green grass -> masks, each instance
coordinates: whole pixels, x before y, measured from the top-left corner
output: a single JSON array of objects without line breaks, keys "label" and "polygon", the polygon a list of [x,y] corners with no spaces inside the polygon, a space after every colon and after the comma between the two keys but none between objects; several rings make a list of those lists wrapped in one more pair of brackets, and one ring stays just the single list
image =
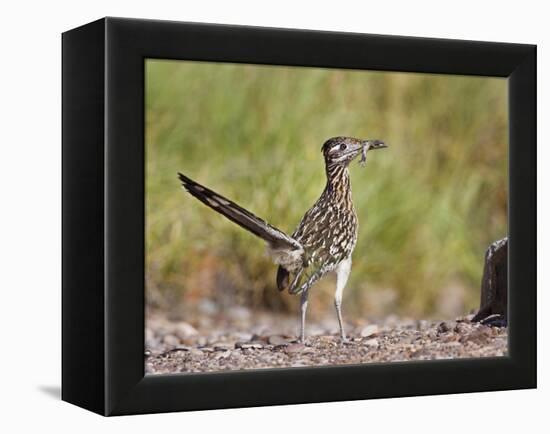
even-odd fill
[{"label": "green grass", "polygon": [[[350,315],[398,313],[413,316],[441,314],[446,294],[458,288],[460,309],[467,310],[477,307],[484,252],[489,243],[507,232],[507,101],[506,80],[491,78],[164,61],[148,61],[146,65],[146,150],[147,293],[150,303],[189,301],[206,296],[221,302],[232,302],[286,309],[295,301],[275,290],[275,268],[267,257],[263,243],[181,191],[176,174],[178,170],[230,198],[282,229],[291,233],[307,209],[317,198],[325,185],[321,146],[327,138],[338,135],[384,139],[391,147],[370,154],[365,170],[353,163],[351,169],[354,201],[360,221],[359,237],[354,256],[354,268],[345,294],[345,308]],[[332,282],[328,280],[316,286],[317,300],[313,308],[321,312],[332,306]],[[382,308],[379,302],[387,292],[393,294]]]}]

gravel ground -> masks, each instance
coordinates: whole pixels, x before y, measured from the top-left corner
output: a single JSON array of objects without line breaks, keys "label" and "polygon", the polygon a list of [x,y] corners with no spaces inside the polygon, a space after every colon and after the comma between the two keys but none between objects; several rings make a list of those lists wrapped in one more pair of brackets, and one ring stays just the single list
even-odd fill
[{"label": "gravel ground", "polygon": [[146,330],[145,368],[147,374],[185,373],[248,369],[351,364],[401,361],[506,356],[507,352],[507,329],[471,323],[468,316],[450,321],[417,321],[390,317],[376,323],[364,323],[347,326],[349,342],[343,344],[338,336],[336,323],[329,321],[308,323],[306,344],[296,342],[296,317],[282,317],[266,314],[254,315],[247,311],[237,309],[236,316],[231,312],[222,319],[203,317],[195,327],[184,321],[168,319],[159,315],[148,315]]}]

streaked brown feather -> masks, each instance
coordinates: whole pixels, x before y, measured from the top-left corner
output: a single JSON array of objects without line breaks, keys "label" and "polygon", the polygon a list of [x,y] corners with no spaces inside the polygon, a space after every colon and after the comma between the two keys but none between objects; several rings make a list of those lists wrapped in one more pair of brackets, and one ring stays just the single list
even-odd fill
[{"label": "streaked brown feather", "polygon": [[184,188],[193,196],[209,207],[245,229],[249,231],[268,242],[270,246],[276,249],[284,249],[296,250],[301,248],[300,244],[282,231],[275,227],[238,205],[234,202],[178,172],[178,176]]}]

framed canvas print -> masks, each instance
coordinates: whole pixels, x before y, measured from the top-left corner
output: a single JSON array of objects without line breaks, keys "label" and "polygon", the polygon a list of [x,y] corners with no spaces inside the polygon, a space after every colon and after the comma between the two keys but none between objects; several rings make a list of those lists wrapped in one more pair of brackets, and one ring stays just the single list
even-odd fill
[{"label": "framed canvas print", "polygon": [[106,18],[63,33],[63,352],[62,399],[104,415],[112,415],[529,388],[536,387],[536,235],[535,231],[536,85],[536,47],[528,45]]}]

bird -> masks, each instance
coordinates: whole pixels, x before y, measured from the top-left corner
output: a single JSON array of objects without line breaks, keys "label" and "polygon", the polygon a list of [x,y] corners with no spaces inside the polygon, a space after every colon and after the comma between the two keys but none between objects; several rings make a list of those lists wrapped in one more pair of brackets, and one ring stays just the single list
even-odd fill
[{"label": "bird", "polygon": [[387,148],[386,144],[380,140],[363,140],[351,137],[339,136],[326,140],[321,148],[325,163],[326,185],[319,198],[304,215],[294,232],[290,235],[265,221],[231,200],[178,172],[178,176],[183,188],[194,197],[215,211],[263,240],[267,243],[267,250],[273,261],[278,267],[276,275],[276,285],[280,291],[286,290],[291,294],[300,295],[300,329],[299,342],[305,343],[305,326],[309,292],[311,287],[328,273],[336,272],[336,287],[334,295],[334,303],[342,342],[347,342],[342,315],[342,297],[352,266],[352,253],[356,245],[358,232],[358,218],[353,204],[349,168],[350,163],[361,154],[360,163],[365,166],[367,151]]}]

